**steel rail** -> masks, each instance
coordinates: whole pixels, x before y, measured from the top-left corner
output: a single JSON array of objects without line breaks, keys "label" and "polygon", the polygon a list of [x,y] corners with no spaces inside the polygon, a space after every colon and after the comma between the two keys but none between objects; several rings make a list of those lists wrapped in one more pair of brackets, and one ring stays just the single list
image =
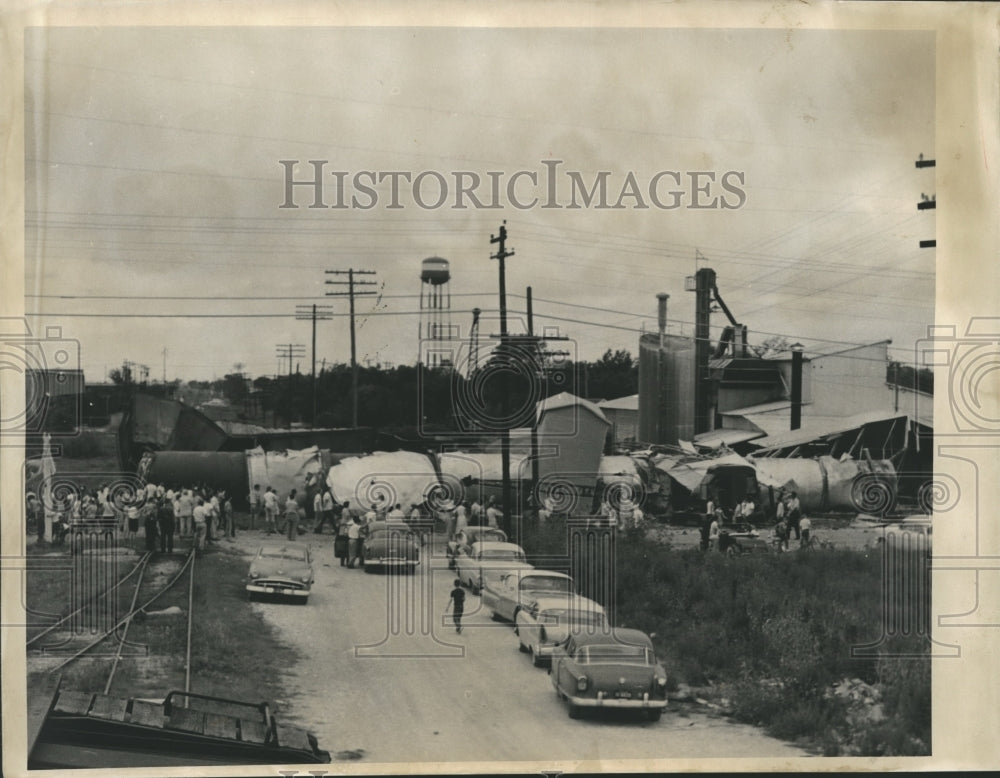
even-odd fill
[{"label": "steel rail", "polygon": [[30,646],[93,604],[101,598],[109,595],[128,580],[142,567],[147,563],[150,557],[150,552],[146,552],[129,572],[115,584],[102,592],[94,596],[78,608],[70,613],[64,616],[41,632],[26,641],[26,648]]},{"label": "steel rail", "polygon": [[131,619],[135,613],[143,610],[172,588],[184,573],[188,566],[192,564],[195,552],[193,548],[184,564],[175,576],[152,597],[137,608],[133,609],[108,630],[54,668],[49,672],[56,672],[78,658],[111,635],[120,627]]}]

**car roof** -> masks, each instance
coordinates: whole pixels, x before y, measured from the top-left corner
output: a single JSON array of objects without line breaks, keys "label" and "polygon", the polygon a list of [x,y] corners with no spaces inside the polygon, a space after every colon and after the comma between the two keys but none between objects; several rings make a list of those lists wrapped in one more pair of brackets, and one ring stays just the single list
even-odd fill
[{"label": "car roof", "polygon": [[554,608],[564,609],[571,607],[583,611],[590,611],[603,613],[605,608],[595,601],[578,594],[566,595],[568,594],[557,594],[549,596],[540,596],[532,599],[531,606],[536,606],[542,610]]},{"label": "car roof", "polygon": [[561,572],[539,569],[532,569],[530,570],[516,570],[511,573],[523,578],[524,577],[535,576],[564,579],[572,581],[571,576]]},{"label": "car roof", "polygon": [[652,649],[652,642],[648,635],[639,630],[624,628],[614,628],[609,631],[579,631],[572,634],[576,647],[581,647],[591,645],[614,645],[621,644],[641,646]]},{"label": "car roof", "polygon": [[479,550],[504,550],[517,551],[523,553],[523,549],[518,545],[513,543],[496,541],[477,541],[471,544]]},{"label": "car roof", "polygon": [[309,547],[307,544],[300,542],[289,541],[285,542],[277,542],[265,543],[260,546],[258,550],[258,554],[262,553],[265,549],[272,550],[285,550],[308,551]]}]

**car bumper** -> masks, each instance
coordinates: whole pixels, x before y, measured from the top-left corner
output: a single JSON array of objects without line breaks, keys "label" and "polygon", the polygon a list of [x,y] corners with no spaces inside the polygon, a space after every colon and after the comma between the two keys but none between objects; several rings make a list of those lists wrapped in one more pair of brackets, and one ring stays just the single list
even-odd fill
[{"label": "car bumper", "polygon": [[414,567],[419,564],[419,560],[407,560],[392,558],[366,557],[365,564],[392,567]]},{"label": "car bumper", "polygon": [[568,696],[569,703],[581,707],[612,708],[653,709],[662,709],[667,707],[667,700],[653,697],[647,693],[638,698],[624,699],[608,696],[601,692],[598,697],[580,697]]},{"label": "car bumper", "polygon": [[278,595],[296,597],[308,597],[310,593],[310,588],[295,588],[286,586],[261,583],[249,583],[245,588],[247,592]]}]

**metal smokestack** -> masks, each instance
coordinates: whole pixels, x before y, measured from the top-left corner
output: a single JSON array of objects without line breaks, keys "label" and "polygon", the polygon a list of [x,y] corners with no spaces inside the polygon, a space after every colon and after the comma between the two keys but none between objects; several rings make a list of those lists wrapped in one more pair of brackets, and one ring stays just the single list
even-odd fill
[{"label": "metal smokestack", "polygon": [[658,307],[658,320],[659,344],[661,348],[664,347],[667,321],[667,301],[670,295],[666,293],[657,293]]}]

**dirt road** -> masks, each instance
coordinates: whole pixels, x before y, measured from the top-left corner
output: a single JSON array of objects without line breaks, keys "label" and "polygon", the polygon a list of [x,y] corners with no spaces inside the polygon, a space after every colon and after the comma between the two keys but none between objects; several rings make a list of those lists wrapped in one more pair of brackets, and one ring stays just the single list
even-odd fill
[{"label": "dirt road", "polygon": [[[533,668],[526,654],[521,654],[510,624],[493,622],[473,595],[467,596],[465,630],[458,636],[444,612],[453,579],[443,557],[426,559],[415,576],[374,575],[341,567],[333,555],[331,535],[302,537],[313,546],[317,579],[308,604],[259,603],[254,605],[303,656],[290,673],[286,708],[318,736],[321,746],[333,752],[335,760],[362,759],[368,763],[558,761],[700,757],[795,757],[807,754],[754,729],[695,711],[690,707],[674,702],[659,722],[651,723],[636,715],[606,714],[572,721],[555,694],[545,670]],[[257,533],[241,533],[237,544],[250,551],[262,537]]]}]

